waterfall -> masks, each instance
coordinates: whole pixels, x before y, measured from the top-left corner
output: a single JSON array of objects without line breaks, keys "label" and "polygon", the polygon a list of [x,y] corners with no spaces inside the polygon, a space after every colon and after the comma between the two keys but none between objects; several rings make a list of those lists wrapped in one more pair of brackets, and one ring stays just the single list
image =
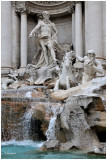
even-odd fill
[{"label": "waterfall", "polygon": [[33,112],[33,106],[31,106],[31,108],[27,110],[28,111],[24,113],[23,120],[23,138],[25,139],[29,139],[29,138],[30,124]]},{"label": "waterfall", "polygon": [[[33,108],[32,104],[28,103],[28,101],[26,99],[27,96],[28,100],[31,98],[32,88],[31,89],[27,88],[26,89],[14,90],[13,89],[11,90],[2,91],[2,98],[4,98],[4,100],[2,100],[1,115],[2,116],[1,121],[1,127],[2,141],[15,140],[21,140],[25,139],[28,140],[29,138],[29,133],[31,118],[33,113],[32,108]],[[26,96],[23,99],[22,96],[21,98],[22,94]],[[11,97],[11,95],[13,96],[15,97]],[[29,91],[27,90],[29,89]]]},{"label": "waterfall", "polygon": [[[54,139],[55,139],[55,127],[57,116],[62,110],[63,108],[60,103],[58,103],[55,101],[50,99],[48,96],[44,97],[41,98],[40,95],[37,97],[32,97],[33,91],[35,94],[36,89],[40,88],[40,91],[37,91],[41,93],[41,88],[42,90],[42,92],[47,95],[47,92],[46,92],[44,87],[39,86],[35,87],[37,86],[34,87],[26,87],[22,89],[9,89],[11,90],[2,91],[2,107],[1,112],[2,112],[1,116],[2,116],[1,120],[2,124],[1,128],[2,132],[2,142],[4,141],[17,140],[15,141],[30,140],[46,140],[46,136],[47,136],[47,140]],[[40,103],[40,106],[44,105],[46,112],[46,117],[51,117],[47,132],[45,136],[44,133],[41,129],[42,125],[42,122],[38,119],[35,118],[36,112],[36,102],[38,107]]]},{"label": "waterfall", "polygon": [[53,118],[52,116],[49,124],[48,130],[46,131],[47,141],[51,140],[55,140],[56,139],[55,136],[55,126],[56,118],[58,118],[54,116]]},{"label": "waterfall", "polygon": [[46,130],[47,141],[52,140],[56,140],[55,131],[55,125],[56,123],[57,115],[61,113],[63,109],[62,107],[57,107],[59,106],[56,107],[52,106],[51,108],[53,115],[50,120],[49,126],[47,132]]}]

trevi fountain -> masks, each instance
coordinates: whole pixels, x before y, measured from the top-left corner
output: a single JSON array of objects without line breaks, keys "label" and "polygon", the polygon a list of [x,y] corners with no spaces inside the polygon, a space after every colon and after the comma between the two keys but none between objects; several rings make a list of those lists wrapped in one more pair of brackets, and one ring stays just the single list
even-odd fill
[{"label": "trevi fountain", "polygon": [[106,159],[106,35],[106,2],[104,1],[2,1],[1,4],[1,158],[5,159]]}]

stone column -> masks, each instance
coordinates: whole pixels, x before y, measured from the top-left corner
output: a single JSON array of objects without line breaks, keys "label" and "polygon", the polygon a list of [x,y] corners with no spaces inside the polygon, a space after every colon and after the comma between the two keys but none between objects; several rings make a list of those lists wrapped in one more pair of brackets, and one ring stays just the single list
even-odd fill
[{"label": "stone column", "polygon": [[73,50],[75,50],[75,12],[73,7],[72,12],[72,38]]},{"label": "stone column", "polygon": [[27,14],[26,10],[22,12],[21,13],[21,58],[20,56],[21,62],[21,68],[25,69],[27,65]]},{"label": "stone column", "polygon": [[85,33],[86,47],[86,51],[90,49],[93,49],[95,52],[97,57],[101,57],[102,55],[102,34],[103,30],[102,25],[102,2],[100,1],[86,1],[85,4]]},{"label": "stone column", "polygon": [[13,69],[18,68],[19,67],[19,63],[20,51],[20,42],[19,44],[20,40],[19,38],[21,37],[19,36],[20,34],[20,29],[19,22],[19,18],[16,12],[15,11],[15,1],[12,1],[12,65]]},{"label": "stone column", "polygon": [[83,44],[82,29],[82,2],[76,2],[75,11],[75,47],[76,45],[75,51],[77,55],[83,57]]},{"label": "stone column", "polygon": [[105,59],[106,57],[106,1],[103,1],[102,4],[102,21],[103,29],[102,33],[103,31],[102,35],[103,39],[102,37],[102,55]]},{"label": "stone column", "polygon": [[11,1],[2,1],[1,4],[1,65],[2,69],[6,70],[8,72],[12,66],[12,18],[11,5]]}]

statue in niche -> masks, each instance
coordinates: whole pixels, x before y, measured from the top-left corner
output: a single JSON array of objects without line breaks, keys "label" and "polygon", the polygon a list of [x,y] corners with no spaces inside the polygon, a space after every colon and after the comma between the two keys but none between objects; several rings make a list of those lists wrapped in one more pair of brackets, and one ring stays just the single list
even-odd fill
[{"label": "statue in niche", "polygon": [[36,33],[42,50],[37,53],[40,54],[41,54],[39,58],[39,60],[36,65],[35,63],[35,68],[39,68],[43,67],[48,66],[52,63],[56,63],[57,61],[55,52],[55,48],[57,48],[61,49],[59,44],[57,42],[57,30],[54,23],[52,23],[49,19],[49,13],[48,11],[44,11],[42,14],[42,16],[39,16],[38,24],[36,26],[31,32],[29,36],[30,38]]},{"label": "statue in niche", "polygon": [[56,63],[51,63],[51,64],[47,66],[45,65],[46,66],[39,68],[35,68],[38,66],[36,65],[28,64],[26,69],[26,73],[29,74],[30,77],[26,80],[30,85],[34,85],[33,84],[37,85],[44,84],[44,82],[49,81],[47,80],[51,81],[49,80],[55,81],[56,78],[60,76],[59,75],[61,72],[61,63],[63,59],[63,57],[66,52],[70,52],[70,51],[72,48],[72,44],[68,43],[61,45],[62,51],[57,48],[57,52],[55,53],[59,53],[57,55],[58,62]]},{"label": "statue in niche", "polygon": [[56,82],[56,84],[54,88],[54,91],[56,91],[60,89],[68,89],[77,85],[76,82],[74,74],[72,70],[73,66],[76,61],[76,59],[74,51],[69,51],[71,52],[66,52],[66,54],[63,59],[62,67],[62,71],[60,76],[59,77],[59,78]]},{"label": "statue in niche", "polygon": [[84,71],[82,81],[82,83],[88,82],[88,81],[92,80],[92,79],[97,77],[97,73],[100,73],[103,77],[104,75],[104,71],[100,62],[100,61],[95,58],[95,52],[92,50],[88,50],[87,53],[88,54],[84,57],[83,58],[76,55],[76,59],[81,62],[84,62]]}]

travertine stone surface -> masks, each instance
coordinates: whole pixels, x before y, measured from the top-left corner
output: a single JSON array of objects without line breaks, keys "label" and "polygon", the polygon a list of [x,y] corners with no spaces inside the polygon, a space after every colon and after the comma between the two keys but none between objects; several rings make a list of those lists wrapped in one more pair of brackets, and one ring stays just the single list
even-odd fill
[{"label": "travertine stone surface", "polygon": [[102,35],[103,39],[102,40],[102,55],[101,56],[105,58],[106,58],[106,19],[105,21],[106,17],[106,1],[103,1],[102,4],[102,22],[103,28],[102,33],[103,31]]},{"label": "travertine stone surface", "polygon": [[14,68],[18,68],[19,66],[20,51],[20,20],[19,16],[15,13],[15,7],[13,3],[12,6],[12,67]]},{"label": "travertine stone surface", "polygon": [[75,50],[75,11],[73,11],[72,14],[72,38],[73,50]]},{"label": "travertine stone surface", "polygon": [[11,2],[9,1],[5,1],[3,2],[2,0],[1,4],[2,8],[1,6],[1,23],[2,21],[1,26],[1,49],[2,53],[1,60],[1,65],[3,69],[8,69],[12,67],[12,15],[11,6]]},{"label": "travertine stone surface", "polygon": [[[101,87],[102,89],[103,87],[106,83],[106,77],[98,77],[100,78],[96,78],[92,80],[91,81],[84,84],[82,84],[78,86],[71,88],[67,90],[59,90],[55,92],[54,92],[50,95],[52,99],[62,101],[68,98],[69,97],[77,94],[80,95],[96,93],[99,91],[100,91]],[[103,98],[105,99],[104,96]]]},{"label": "travertine stone surface", "polygon": [[27,13],[26,12],[22,12],[21,15],[21,68],[26,68],[27,64]]},{"label": "travertine stone surface", "polygon": [[70,15],[71,16],[67,15],[69,16],[64,16],[53,18],[51,18],[53,23],[54,23],[58,31],[57,38],[59,44],[70,43],[72,43],[72,16]]},{"label": "travertine stone surface", "polygon": [[100,1],[95,1],[97,2],[89,1],[91,2],[86,1],[85,4],[85,20],[86,18],[85,28],[86,50],[89,50],[91,47],[96,52],[96,56],[99,57],[100,57],[104,56],[105,52],[103,55],[102,49],[103,47],[102,40],[103,39],[102,32],[103,31],[102,24],[103,26],[102,21],[102,14],[104,11],[102,9],[102,4],[101,6],[102,2]]},{"label": "travertine stone surface", "polygon": [[83,55],[83,38],[82,35],[83,37],[82,33],[83,35],[82,30],[82,3],[80,2],[76,2],[75,11],[75,49],[76,55],[78,55],[82,57]]},{"label": "travertine stone surface", "polygon": [[35,36],[33,36],[31,40],[29,37],[29,33],[30,35],[31,30],[33,30],[33,29],[37,24],[38,23],[34,20],[36,19],[34,19],[29,15],[28,14],[27,21],[27,46],[28,50],[26,51],[28,51],[27,58],[27,64],[31,64],[34,56],[37,52],[39,50],[39,46],[37,37]]}]

